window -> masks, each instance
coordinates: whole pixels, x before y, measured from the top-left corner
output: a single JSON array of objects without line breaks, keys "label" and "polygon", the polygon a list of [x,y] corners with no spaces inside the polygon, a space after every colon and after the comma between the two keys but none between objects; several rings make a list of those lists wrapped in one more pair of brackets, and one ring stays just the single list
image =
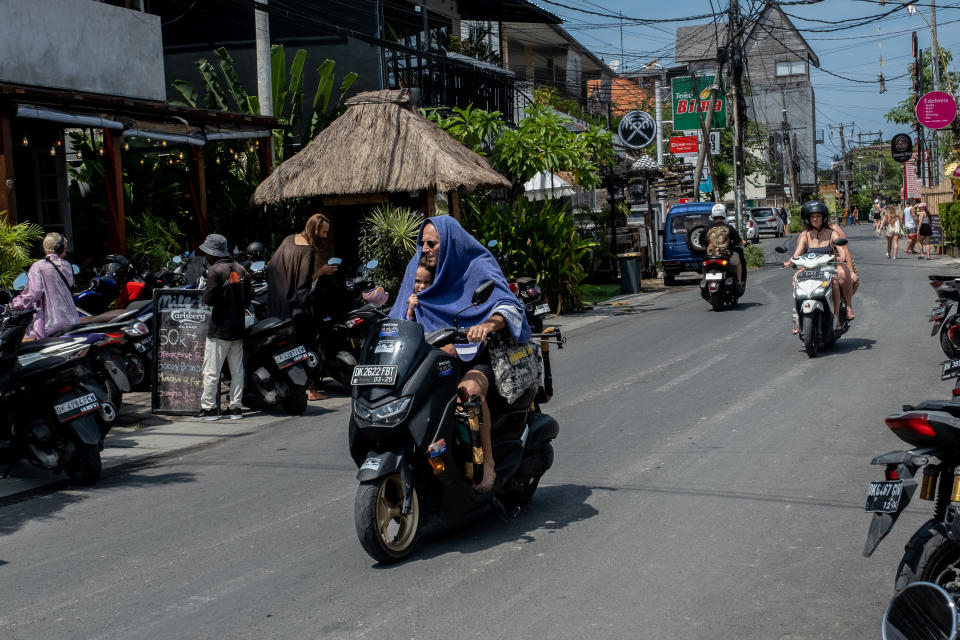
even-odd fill
[{"label": "window", "polygon": [[804,75],[806,72],[806,65],[804,61],[800,60],[796,60],[792,61],[776,62],[776,76]]}]

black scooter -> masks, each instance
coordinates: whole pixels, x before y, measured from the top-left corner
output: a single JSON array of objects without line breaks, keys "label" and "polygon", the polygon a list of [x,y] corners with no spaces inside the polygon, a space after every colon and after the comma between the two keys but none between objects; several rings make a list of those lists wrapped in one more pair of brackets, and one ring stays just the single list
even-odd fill
[{"label": "black scooter", "polygon": [[113,419],[103,419],[115,413],[103,388],[98,384],[84,362],[89,346],[78,340],[73,350],[63,349],[56,354],[39,352],[20,354],[20,344],[35,310],[7,312],[0,321],[0,432],[0,463],[8,464],[7,475],[16,461],[23,459],[41,468],[55,472],[65,471],[74,482],[87,485],[95,484],[101,475],[100,450]]},{"label": "black scooter", "polygon": [[[404,559],[414,550],[428,511],[452,519],[491,503],[502,511],[517,509],[532,498],[542,475],[551,467],[554,455],[551,443],[558,434],[558,422],[540,411],[536,395],[547,401],[547,390],[532,388],[509,406],[493,392],[488,395],[497,478],[492,492],[478,495],[471,486],[482,476],[482,460],[478,461],[480,402],[459,402],[457,388],[460,375],[460,361],[439,348],[445,345],[467,342],[465,332],[454,326],[425,335],[422,326],[411,321],[390,319],[380,316],[373,324],[353,376],[353,401],[349,429],[350,454],[359,468],[354,514],[358,538],[365,551],[378,562],[391,563]],[[477,289],[473,297],[474,306],[488,299],[493,289],[492,280]],[[540,339],[562,345],[560,333],[550,333]]]},{"label": "black scooter", "polygon": [[700,282],[700,290],[702,298],[710,303],[713,310],[718,312],[723,310],[725,306],[734,306],[745,291],[745,282],[741,283],[738,280],[736,265],[731,265],[728,257],[720,256],[705,256],[702,265],[703,276]]},{"label": "black scooter", "polygon": [[279,405],[290,415],[301,415],[307,407],[306,386],[308,379],[304,366],[309,357],[307,348],[295,341],[293,321],[288,319],[267,318],[248,327],[244,340],[244,367],[246,378],[244,388],[251,405],[258,399],[269,406]]}]

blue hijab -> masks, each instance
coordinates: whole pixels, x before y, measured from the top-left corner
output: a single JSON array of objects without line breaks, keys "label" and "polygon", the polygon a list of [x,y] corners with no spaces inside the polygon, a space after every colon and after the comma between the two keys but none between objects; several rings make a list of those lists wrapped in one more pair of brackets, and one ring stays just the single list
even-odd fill
[{"label": "blue hijab", "polygon": [[[459,317],[459,326],[466,328],[477,325],[490,318],[497,307],[510,306],[517,310],[513,318],[506,318],[508,327],[518,343],[528,342],[531,334],[519,301],[511,291],[498,263],[491,253],[475,239],[451,216],[444,215],[427,219],[424,224],[432,224],[437,230],[440,242],[437,266],[433,284],[418,295],[418,305],[415,312],[418,321],[427,332],[453,325],[456,313],[471,305],[473,293],[482,284],[490,280],[494,281],[495,289],[487,301],[462,313]],[[405,318],[422,250],[423,224],[417,236],[417,251],[406,267],[405,274],[390,315],[394,318]]]}]

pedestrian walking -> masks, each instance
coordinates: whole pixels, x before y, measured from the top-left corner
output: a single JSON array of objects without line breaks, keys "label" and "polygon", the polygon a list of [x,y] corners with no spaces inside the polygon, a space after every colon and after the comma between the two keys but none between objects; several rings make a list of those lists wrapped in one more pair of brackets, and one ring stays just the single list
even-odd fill
[{"label": "pedestrian walking", "polygon": [[914,199],[908,199],[906,205],[903,210],[904,212],[904,226],[907,237],[906,247],[904,251],[905,254],[911,254],[918,253],[914,250],[917,239],[917,221],[913,205]]},{"label": "pedestrian walking", "polygon": [[920,202],[917,206],[917,214],[918,230],[917,232],[920,252],[917,258],[931,260],[930,251],[930,239],[932,235],[932,227],[926,203]]},{"label": "pedestrian walking", "polygon": [[874,203],[872,210],[872,216],[874,228],[878,236],[882,235],[881,234],[881,221],[882,215],[881,211],[882,209],[879,202],[878,198]]},{"label": "pedestrian walking", "polygon": [[903,230],[902,215],[902,210],[893,205],[888,205],[884,210],[882,221],[885,229],[887,248],[886,257],[895,260],[898,251],[899,237]]},{"label": "pedestrian walking", "polygon": [[[273,255],[266,269],[268,288],[268,316],[282,319],[293,318],[297,340],[302,344],[312,345],[314,338],[312,329],[314,316],[320,303],[316,291],[319,278],[336,274],[338,266],[323,264],[321,251],[332,227],[330,221],[323,213],[314,213],[306,222],[302,231],[286,237]],[[321,400],[327,398],[317,389],[317,380],[312,380],[307,391],[308,401]]]},{"label": "pedestrian walking", "polygon": [[211,307],[202,368],[203,387],[202,391],[200,419],[210,421],[219,419],[219,409],[218,384],[224,361],[228,363],[231,379],[229,398],[228,414],[231,419],[242,418],[242,398],[244,386],[243,341],[245,332],[244,312],[252,296],[252,284],[247,271],[230,256],[226,237],[218,234],[209,234],[197,251],[214,263],[205,272],[204,303]]},{"label": "pedestrian walking", "polygon": [[859,215],[859,211],[858,207],[854,206],[853,211],[850,217],[849,224],[854,225],[858,224]]},{"label": "pedestrian walking", "polygon": [[74,282],[74,275],[70,264],[65,260],[68,244],[67,239],[61,233],[52,232],[43,237],[42,246],[45,254],[44,258],[35,262],[28,271],[28,282],[22,293],[10,301],[9,307],[20,311],[36,307],[37,311],[25,333],[24,340],[34,340],[48,336],[78,322],[78,313],[72,297],[71,288]]}]

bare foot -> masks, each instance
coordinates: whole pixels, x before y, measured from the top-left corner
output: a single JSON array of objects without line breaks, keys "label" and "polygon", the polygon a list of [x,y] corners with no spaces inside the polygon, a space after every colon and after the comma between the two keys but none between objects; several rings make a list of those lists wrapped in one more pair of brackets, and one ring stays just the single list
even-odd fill
[{"label": "bare foot", "polygon": [[799,332],[799,328],[796,326],[794,326],[792,330],[792,334],[797,335]]},{"label": "bare foot", "polygon": [[848,305],[846,309],[846,316],[849,321],[855,320],[855,316],[852,310]]},{"label": "bare foot", "polygon": [[491,491],[494,485],[496,476],[494,469],[494,465],[485,463],[483,467],[483,478],[480,484],[473,485],[474,490],[478,493],[486,493]]},{"label": "bare foot", "polygon": [[315,389],[309,389],[307,392],[307,397],[309,401],[313,401],[324,400],[329,398],[323,394],[319,391]]}]

